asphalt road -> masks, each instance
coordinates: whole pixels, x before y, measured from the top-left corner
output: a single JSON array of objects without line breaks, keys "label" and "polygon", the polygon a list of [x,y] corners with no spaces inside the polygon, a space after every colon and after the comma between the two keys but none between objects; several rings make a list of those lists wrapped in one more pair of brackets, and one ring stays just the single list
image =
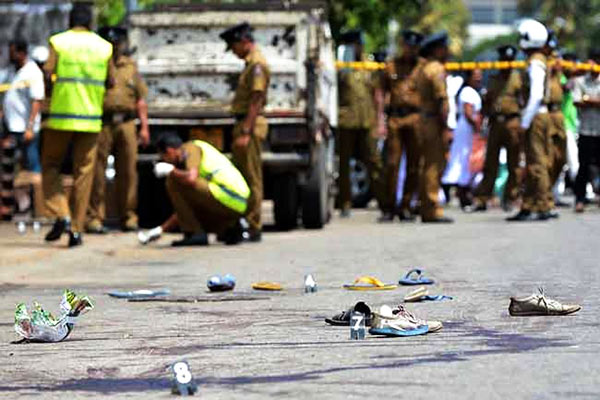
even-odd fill
[{"label": "asphalt road", "polygon": [[[135,235],[116,233],[101,237],[84,236],[86,246],[71,251],[42,243],[43,232],[18,235],[13,225],[0,225],[0,398],[171,398],[167,365],[182,358],[188,361],[199,387],[198,397],[219,399],[304,398],[517,399],[600,399],[599,270],[600,211],[594,208],[580,216],[564,210],[559,220],[546,223],[507,224],[500,210],[480,215],[467,215],[451,209],[458,223],[446,226],[411,224],[377,225],[375,211],[355,212],[350,220],[336,219],[322,231],[300,231],[265,234],[263,243],[229,247],[215,244],[203,249],[169,249],[170,236],[146,248],[137,245]],[[407,307],[421,317],[443,320],[444,330],[421,337],[349,341],[349,329],[329,327],[322,320],[362,299],[372,306],[400,303],[408,288],[376,293],[348,292],[340,286],[365,273],[393,283],[411,266],[421,265],[436,282],[429,292],[454,296],[452,301],[414,304]],[[56,311],[63,287],[90,294],[96,302],[95,309],[83,316],[66,342],[50,344],[14,344],[13,315],[16,302],[36,300]],[[249,286],[256,280],[273,280],[284,284],[284,292],[266,295],[268,300],[183,303],[131,303],[104,295],[109,289],[168,288],[177,296],[206,296],[206,280],[212,273],[233,273],[239,281],[234,295],[256,295]],[[570,317],[509,318],[507,311],[510,295],[527,295],[535,291],[542,285],[551,297],[584,305],[582,311]],[[303,275],[311,271],[320,285],[317,294],[303,294]]]}]

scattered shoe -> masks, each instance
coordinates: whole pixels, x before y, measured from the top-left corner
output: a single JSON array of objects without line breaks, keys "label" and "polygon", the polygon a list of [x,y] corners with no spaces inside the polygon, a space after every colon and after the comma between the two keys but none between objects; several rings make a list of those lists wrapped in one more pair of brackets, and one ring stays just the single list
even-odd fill
[{"label": "scattered shoe", "polygon": [[235,288],[236,280],[234,276],[230,274],[223,275],[225,276],[215,275],[208,279],[207,284],[208,289],[212,292],[219,292],[230,291]]},{"label": "scattered shoe", "polygon": [[154,290],[144,289],[129,291],[116,291],[106,292],[111,297],[125,299],[140,299],[151,298],[170,295],[171,291],[167,289]]},{"label": "scattered shoe", "polygon": [[519,299],[512,297],[510,298],[509,313],[512,316],[531,316],[554,315],[566,315],[574,313],[578,311],[582,308],[580,305],[572,304],[573,305],[564,304],[552,299],[546,298],[543,288],[539,288],[539,294],[533,294],[527,297]]},{"label": "scattered shoe", "polygon": [[77,232],[69,232],[69,238],[68,247],[70,248],[78,246],[80,246],[83,244],[82,237],[81,233]]},{"label": "scattered shoe", "polygon": [[185,234],[183,239],[176,241],[172,242],[171,246],[175,247],[192,246],[207,246],[209,243],[207,234],[203,232],[199,233],[193,234]]},{"label": "scattered shoe", "polygon": [[418,268],[414,268],[407,272],[403,278],[399,280],[399,285],[424,285],[433,284],[434,282],[432,279],[424,277],[422,274],[422,270]]},{"label": "scattered shoe", "polygon": [[434,320],[424,320],[417,318],[414,314],[410,312],[403,306],[399,305],[398,307],[392,310],[392,313],[397,316],[404,318],[418,325],[428,325],[428,333],[433,333],[439,331],[443,328],[442,322]]},{"label": "scattered shoe", "polygon": [[453,219],[448,217],[442,216],[443,217],[427,218],[422,218],[422,223],[436,223],[449,224],[454,223],[454,220]]},{"label": "scattered shoe", "polygon": [[365,326],[371,326],[372,319],[371,316],[371,311],[370,307],[363,302],[357,302],[354,306],[347,310],[335,315],[331,318],[326,318],[325,321],[327,323],[334,326],[349,326],[350,322],[351,314],[354,312],[359,312],[365,315]]},{"label": "scattered shoe", "polygon": [[409,293],[404,297],[404,302],[414,302],[429,301],[433,301],[452,300],[454,297],[443,295],[430,295],[428,291],[425,287],[420,287]]},{"label": "scattered shoe", "polygon": [[405,314],[401,313],[394,314],[392,308],[386,305],[380,307],[379,312],[372,312],[372,326],[368,333],[374,335],[378,335],[398,337],[413,336],[426,334],[429,330],[428,325],[416,321],[419,321],[413,318],[408,318]]},{"label": "scattered shoe", "polygon": [[260,281],[262,282],[257,282],[252,284],[252,288],[255,290],[268,291],[280,291],[283,289],[280,283],[265,281]]},{"label": "scattered shoe", "polygon": [[348,290],[362,291],[373,290],[391,290],[397,288],[397,285],[393,284],[385,284],[377,278],[370,276],[363,276],[358,278],[351,284],[344,285],[343,287]]},{"label": "scattered shoe", "polygon": [[71,227],[70,220],[66,219],[57,219],[54,223],[52,228],[45,237],[45,241],[50,241],[48,242],[59,240],[63,233],[70,230]]}]

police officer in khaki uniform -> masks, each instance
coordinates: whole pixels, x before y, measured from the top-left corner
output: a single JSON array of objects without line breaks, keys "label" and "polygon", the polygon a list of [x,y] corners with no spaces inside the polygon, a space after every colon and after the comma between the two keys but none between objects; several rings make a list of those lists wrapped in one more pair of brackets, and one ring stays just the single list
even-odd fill
[{"label": "police officer in khaki uniform", "polygon": [[[483,179],[474,192],[475,196],[475,206],[474,211],[487,211],[487,202],[492,194],[498,172],[500,148],[505,147],[507,154],[507,160],[509,176],[503,193],[503,204],[506,210],[519,197],[520,177],[519,163],[521,151],[520,140],[520,119],[522,82],[520,72],[512,69],[502,69],[490,78],[483,104],[483,112],[489,119],[489,129]],[[517,54],[517,48],[510,45],[498,46],[499,61],[514,61]]]},{"label": "police officer in khaki uniform", "polygon": [[231,110],[237,121],[233,130],[233,162],[243,175],[251,189],[251,196],[248,202],[248,208],[246,215],[249,225],[249,239],[252,243],[261,241],[262,237],[261,207],[263,196],[263,181],[261,151],[262,141],[266,138],[268,131],[267,119],[262,115],[267,100],[267,96],[270,79],[270,72],[266,60],[255,43],[252,34],[253,29],[248,23],[244,22],[223,32],[220,36],[227,44],[227,51],[231,50],[239,58],[245,61],[245,66],[239,78],[238,83],[231,106]]},{"label": "police officer in khaki uniform", "polygon": [[550,195],[549,162],[549,134],[551,127],[551,121],[548,113],[547,68],[547,60],[543,50],[548,38],[548,33],[544,25],[534,19],[526,19],[520,23],[518,30],[520,35],[519,45],[528,56],[527,68],[523,73],[523,94],[526,99],[521,121],[521,133],[525,139],[526,174],[525,187],[521,209],[517,214],[506,219],[510,221],[544,221],[550,218],[550,206],[549,199]]},{"label": "police officer in khaki uniform", "polygon": [[549,57],[549,72],[547,94],[549,115],[551,123],[549,137],[549,169],[550,189],[549,194],[550,212],[549,217],[555,217],[559,215],[552,210],[555,206],[555,201],[552,189],[555,186],[566,163],[567,154],[567,138],[564,115],[562,111],[562,102],[564,93],[561,81],[562,71],[561,58],[557,51],[558,45],[558,40],[553,30],[549,30],[549,36],[546,47],[546,51]]},{"label": "police officer in khaki uniform", "polygon": [[87,214],[88,221],[86,229],[87,233],[105,233],[104,221],[105,215],[105,172],[108,154],[115,154],[116,186],[117,201],[122,231],[133,231],[138,229],[137,206],[137,171],[138,139],[135,119],[139,117],[140,125],[139,140],[144,147],[150,142],[146,102],[147,88],[139,75],[135,61],[128,56],[127,30],[122,27],[101,28],[99,34],[113,44],[113,56],[112,61],[115,68],[115,85],[107,91],[104,100],[103,128],[98,138],[97,157],[94,174],[94,182]]},{"label": "police officer in khaki uniform", "polygon": [[421,102],[421,119],[419,133],[421,137],[421,146],[423,163],[420,180],[420,211],[422,222],[427,223],[453,223],[452,219],[443,215],[443,211],[439,204],[439,196],[440,182],[446,163],[446,153],[448,149],[448,144],[446,138],[448,111],[449,107],[446,83],[446,72],[444,64],[448,56],[448,36],[446,32],[439,32],[428,37],[421,43],[421,53],[427,60],[417,79],[417,87]]},{"label": "police officer in khaki uniform", "polygon": [[[413,221],[415,218],[410,209],[410,203],[413,196],[418,190],[419,172],[421,157],[418,132],[420,101],[416,85],[416,77],[426,61],[418,55],[423,35],[411,30],[404,30],[402,34],[402,54],[387,62],[384,70],[383,85],[384,95],[382,100],[389,96],[388,125],[386,144],[386,176],[388,211],[383,216],[382,220],[393,220],[394,216],[398,215],[401,221]],[[403,151],[406,155],[406,177],[402,198],[398,209],[396,201],[399,166]],[[380,101],[380,109],[384,102]]]},{"label": "police officer in khaki uniform", "polygon": [[[366,164],[371,180],[371,187],[381,209],[385,212],[386,205],[383,170],[382,162],[377,150],[375,137],[376,129],[377,110],[375,102],[376,91],[379,83],[371,71],[359,69],[341,69],[338,74],[338,99],[339,111],[338,134],[339,158],[339,199],[342,217],[349,217],[351,207],[350,158],[356,156]],[[344,33],[340,38],[340,42],[347,45],[349,50],[353,53],[353,61],[363,61],[363,35],[361,31],[354,30]]]}]

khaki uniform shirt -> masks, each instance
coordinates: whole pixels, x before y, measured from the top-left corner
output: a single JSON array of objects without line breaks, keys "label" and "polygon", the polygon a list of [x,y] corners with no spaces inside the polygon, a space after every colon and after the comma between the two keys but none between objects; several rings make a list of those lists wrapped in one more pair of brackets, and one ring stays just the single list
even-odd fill
[{"label": "khaki uniform shirt", "polygon": [[400,57],[393,59],[386,63],[383,81],[383,86],[385,91],[390,93],[390,106],[392,110],[402,108],[419,108],[420,104],[419,94],[417,90],[417,77],[420,70],[426,61],[422,58],[418,58],[416,62],[409,62]]},{"label": "khaki uniform shirt", "polygon": [[245,58],[245,67],[240,76],[238,82],[231,108],[232,113],[239,115],[244,115],[248,113],[251,101],[251,96],[253,92],[259,92],[264,93],[265,104],[266,102],[270,78],[270,72],[266,60],[256,46]]},{"label": "khaki uniform shirt", "polygon": [[508,74],[498,73],[490,77],[487,89],[487,93],[484,100],[483,113],[488,116],[493,116],[497,114],[508,115],[516,114],[520,113],[521,105],[522,77],[520,73],[516,71],[512,71]]},{"label": "khaki uniform shirt", "polygon": [[365,70],[346,70],[339,71],[338,78],[339,121],[338,124],[341,129],[371,129],[374,125],[376,121],[376,111],[374,99],[374,92],[377,84],[372,72]]},{"label": "khaki uniform shirt", "polygon": [[147,95],[148,91],[147,87],[140,76],[135,61],[131,58],[127,56],[121,56],[114,63],[114,86],[107,90],[104,99],[104,110],[114,112],[135,112],[137,108],[137,102],[141,99],[145,99]]},{"label": "khaki uniform shirt", "polygon": [[549,75],[547,89],[546,87],[547,93],[545,97],[546,103],[553,106],[558,108],[559,111],[562,103],[563,95],[564,93],[561,82],[561,75],[558,73],[550,73]]},{"label": "khaki uniform shirt", "polygon": [[421,100],[423,113],[433,115],[438,115],[440,112],[440,104],[448,101],[448,97],[446,83],[446,72],[443,64],[436,60],[428,60],[418,75],[417,82],[417,90]]}]

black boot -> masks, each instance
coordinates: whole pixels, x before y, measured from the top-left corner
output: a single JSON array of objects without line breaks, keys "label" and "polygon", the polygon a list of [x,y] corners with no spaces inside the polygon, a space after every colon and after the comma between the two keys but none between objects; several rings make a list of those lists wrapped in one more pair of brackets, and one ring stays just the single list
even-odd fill
[{"label": "black boot", "polygon": [[69,238],[68,247],[70,248],[82,245],[83,244],[82,240],[82,236],[81,233],[77,232],[69,232]]},{"label": "black boot", "polygon": [[57,219],[53,225],[52,229],[48,233],[44,239],[49,242],[58,240],[65,231],[70,231],[71,226],[70,225],[70,220],[66,219]]},{"label": "black boot", "polygon": [[519,213],[511,217],[507,218],[506,217],[506,221],[511,222],[519,222],[532,221],[534,217],[533,216],[531,211],[527,210],[520,210]]}]

